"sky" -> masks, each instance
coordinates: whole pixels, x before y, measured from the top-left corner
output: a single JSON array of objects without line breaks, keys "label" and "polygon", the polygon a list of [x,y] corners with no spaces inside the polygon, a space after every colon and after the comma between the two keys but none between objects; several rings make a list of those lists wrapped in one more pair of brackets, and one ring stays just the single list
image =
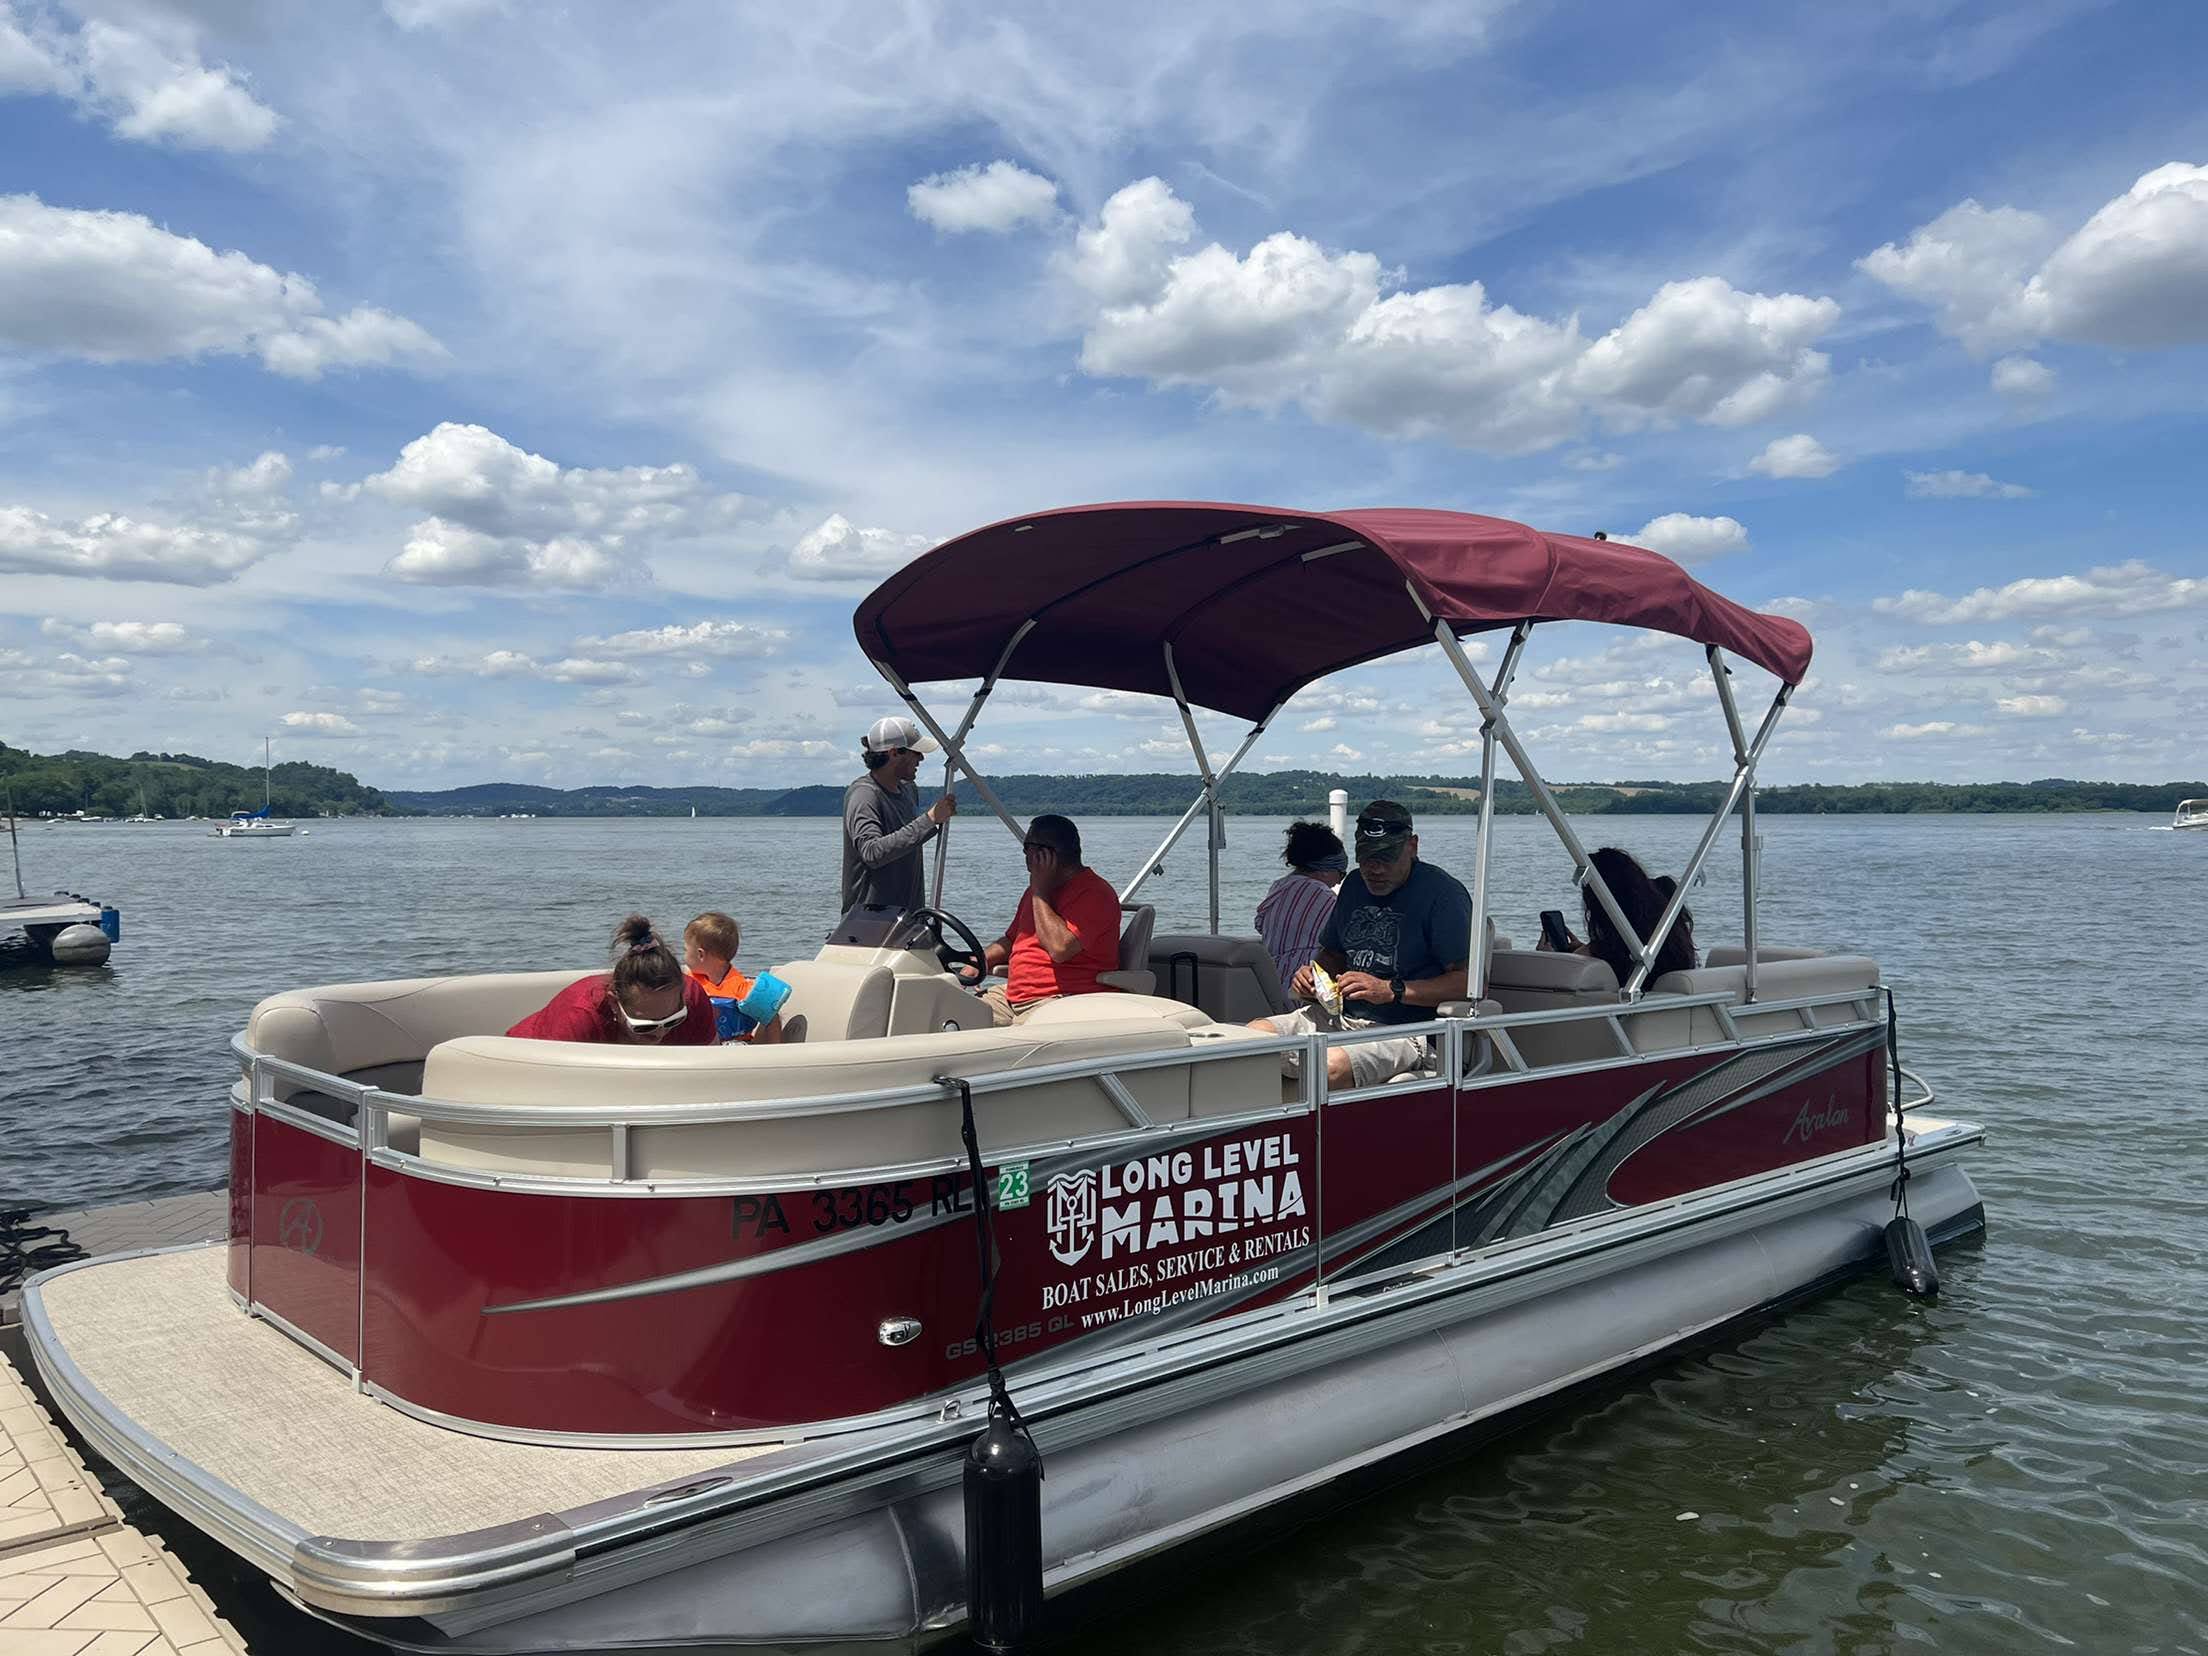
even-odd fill
[{"label": "sky", "polygon": [[[994,8],[839,0],[797,7],[477,0],[0,0],[0,741],[52,749],[314,759],[388,788],[486,782],[785,785],[853,775],[860,732],[898,704],[853,645],[850,611],[878,580],[944,538],[1023,511],[1127,497],[1462,509],[1650,546],[1732,599],[1803,620],[1817,654],[1762,766],[1762,781],[2198,778],[2207,701],[2208,7],[2063,0],[1866,0],[1850,7],[1412,0],[1221,7],[1171,0]],[[1701,652],[1683,641],[1565,624],[1536,632],[1509,716],[1552,780],[1724,775],[1730,748]],[[1431,650],[1313,684],[1258,742],[1249,767],[1461,774],[1477,766],[1476,716]],[[995,771],[1159,770],[1192,763],[1171,703],[1029,686],[992,701],[970,751]],[[1243,731],[1205,714],[1203,740],[1224,755]]]}]

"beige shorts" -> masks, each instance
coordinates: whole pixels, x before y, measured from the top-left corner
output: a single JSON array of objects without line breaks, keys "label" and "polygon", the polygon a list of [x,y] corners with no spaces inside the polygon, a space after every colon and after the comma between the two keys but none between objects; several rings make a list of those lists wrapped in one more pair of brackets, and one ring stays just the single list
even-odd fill
[{"label": "beige shorts", "polygon": [[[1431,1044],[1421,1036],[1396,1039],[1365,1041],[1343,1047],[1351,1066],[1352,1086],[1363,1087],[1379,1085],[1400,1074],[1426,1072],[1431,1064]],[[1377,1021],[1350,1016],[1321,1018],[1305,1007],[1292,1011],[1269,1014],[1267,1020],[1279,1034],[1303,1035],[1389,1027]],[[1291,1074],[1297,1073],[1300,1054],[1287,1054],[1284,1059],[1284,1069]]]},{"label": "beige shorts", "polygon": [[1008,1000],[1005,983],[995,980],[982,992],[980,998],[990,1008],[995,1027],[1006,1027],[1020,1023],[1036,1008],[1062,997],[1050,996],[1017,1002]]}]

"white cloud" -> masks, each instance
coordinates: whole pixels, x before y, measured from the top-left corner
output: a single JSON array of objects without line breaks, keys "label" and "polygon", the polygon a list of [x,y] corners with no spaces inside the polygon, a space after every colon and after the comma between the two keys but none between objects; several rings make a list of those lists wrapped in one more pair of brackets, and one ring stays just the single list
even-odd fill
[{"label": "white cloud", "polygon": [[1920,723],[1898,723],[1887,727],[1880,733],[1885,737],[1902,740],[1912,740],[1943,737],[1967,737],[1987,734],[1987,726],[1941,720]]},{"label": "white cloud", "polygon": [[1840,460],[1813,436],[1805,433],[1773,439],[1749,464],[1748,470],[1774,479],[1823,478],[1839,468]]},{"label": "white cloud", "polygon": [[482,426],[446,422],[406,444],[391,468],[348,486],[324,485],[325,495],[343,500],[364,492],[431,515],[418,522],[387,572],[404,581],[428,584],[588,589],[606,586],[625,574],[647,574],[642,552],[651,542],[693,536],[730,521],[743,508],[742,496],[711,494],[694,468],[682,464],[611,469],[569,468],[523,449]]},{"label": "white cloud", "polygon": [[1061,273],[1092,305],[1079,359],[1085,372],[1209,390],[1229,403],[1268,409],[1294,404],[1319,420],[1345,422],[1394,437],[1430,437],[1499,453],[1527,453],[1568,440],[1594,415],[1627,429],[1687,418],[1727,426],[1761,419],[1818,391],[1829,370],[1829,358],[1810,347],[1840,315],[1831,299],[1742,293],[1714,276],[1667,284],[1614,330],[1589,344],[1574,317],[1556,322],[1493,303],[1479,281],[1398,291],[1402,278],[1367,251],[1331,252],[1294,232],[1275,232],[1240,256],[1216,242],[1184,252],[1196,235],[1193,211],[1152,177],[1118,191],[1060,259]]},{"label": "white cloud", "polygon": [[1982,587],[1953,600],[1935,592],[1913,589],[1895,597],[1875,599],[1873,610],[1932,625],[2044,616],[2066,617],[2086,614],[2125,616],[2162,612],[2208,603],[2208,579],[2170,576],[2137,559],[2123,564],[2093,568],[2084,575],[2023,578],[1998,588]]},{"label": "white cloud", "polygon": [[1614,452],[1593,452],[1573,456],[1567,463],[1571,469],[1584,472],[1604,472],[1616,469],[1624,463],[1624,456]]},{"label": "white cloud", "polygon": [[132,663],[120,657],[89,658],[70,652],[59,653],[44,666],[29,652],[0,648],[0,682],[14,695],[25,697],[69,696],[107,699],[134,692],[137,688],[131,676]]},{"label": "white cloud", "polygon": [[1748,534],[1741,522],[1729,516],[1698,516],[1672,511],[1652,519],[1637,532],[1621,537],[1625,542],[1664,554],[1682,563],[1694,564],[1728,553],[1751,549]]},{"label": "white cloud", "polygon": [[1670,717],[1658,714],[1621,712],[1583,715],[1575,721],[1575,728],[1592,732],[1616,732],[1620,731],[1651,732],[1669,729],[1674,722]]},{"label": "white cloud", "polygon": [[697,655],[724,658],[756,657],[771,654],[790,640],[787,631],[726,620],[704,620],[691,625],[670,624],[659,628],[627,631],[603,638],[586,638],[578,641],[577,648],[614,656]]},{"label": "white cloud", "polygon": [[403,30],[412,31],[453,27],[487,15],[505,13],[508,0],[383,0],[384,13]]},{"label": "white cloud", "polygon": [[1301,733],[1321,733],[1334,730],[1338,724],[1338,719],[1331,715],[1323,715],[1304,722],[1298,728]]},{"label": "white cloud", "polygon": [[1997,698],[1995,705],[2001,713],[2012,716],[2029,717],[2055,716],[2067,711],[2068,704],[2062,697],[2048,694],[2020,694]]},{"label": "white cloud", "polygon": [[265,495],[281,491],[292,476],[292,468],[286,456],[279,451],[265,451],[244,468],[217,469],[209,475],[210,485],[218,491],[229,495]]},{"label": "white cloud", "polygon": [[907,187],[908,210],[917,218],[946,233],[984,232],[1003,233],[1029,222],[1047,222],[1057,215],[1058,185],[1005,159],[933,175]]},{"label": "white cloud", "polygon": [[33,354],[55,354],[108,362],[252,354],[279,375],[313,380],[328,368],[426,362],[443,356],[442,347],[416,323],[367,307],[333,318],[323,314],[321,299],[310,281],[158,227],[142,215],[49,207],[31,195],[0,196],[0,343]]},{"label": "white cloud", "polygon": [[499,648],[476,658],[418,657],[412,663],[412,671],[429,676],[468,676],[491,679],[524,678],[579,685],[619,685],[639,682],[644,675],[627,663],[582,657],[570,657],[545,662],[523,652]]},{"label": "white cloud", "polygon": [[345,445],[318,444],[309,449],[307,457],[311,462],[324,462],[344,456],[347,451]]},{"label": "white cloud", "polygon": [[1969,199],[1915,230],[1905,245],[1885,244],[1858,263],[1873,278],[1935,309],[1940,327],[1975,352],[1987,352],[2054,339],[2139,350],[2208,340],[2208,166],[2172,162],[2149,171],[2065,238],[2040,214],[2007,207],[1988,209]]},{"label": "white cloud", "polygon": [[721,750],[725,755],[741,758],[822,758],[834,756],[840,751],[833,742],[817,739],[761,738],[730,745]]},{"label": "white cloud", "polygon": [[1175,195],[1168,184],[1153,176],[1121,188],[1105,202],[1095,223],[1077,231],[1071,252],[1059,261],[1064,274],[1099,304],[1108,307],[1131,305],[1154,296],[1166,280],[1175,249],[1194,239],[1194,209]]},{"label": "white cloud", "polygon": [[281,123],[275,112],[254,98],[241,75],[226,65],[207,66],[199,53],[195,28],[187,19],[167,12],[142,11],[127,23],[95,16],[73,32],[58,27],[29,32],[0,7],[0,91],[64,96],[105,121],[117,137],[138,142],[237,152],[264,148]]},{"label": "white cloud", "polygon": [[2035,664],[2053,659],[2050,652],[2008,641],[1983,642],[1971,640],[1955,644],[1931,644],[1899,647],[1886,650],[1878,657],[1877,666],[1883,671],[1999,670]]},{"label": "white cloud", "polygon": [[167,39],[95,18],[84,26],[80,39],[88,103],[108,114],[119,137],[145,142],[237,152],[263,148],[279,126],[278,115],[253,97],[240,77],[226,65],[205,66],[187,35],[174,33]]},{"label": "white cloud", "polygon": [[205,641],[192,635],[181,624],[170,621],[99,621],[86,626],[75,625],[56,618],[46,618],[39,629],[43,635],[91,649],[134,655],[165,655],[186,653],[205,649]]},{"label": "white cloud", "polygon": [[789,557],[789,573],[798,579],[828,581],[876,579],[891,573],[937,543],[936,537],[875,527],[859,527],[840,513],[834,513],[798,539]]},{"label": "white cloud", "polygon": [[286,732],[292,736],[325,738],[352,738],[362,735],[361,728],[342,715],[330,712],[294,711],[283,714],[280,723]]},{"label": "white cloud", "polygon": [[2054,371],[2035,359],[2027,356],[2011,355],[1996,360],[1990,371],[1990,385],[1992,390],[2004,396],[2021,399],[2043,396],[2052,390],[2056,377]]},{"label": "white cloud", "polygon": [[1841,307],[1829,298],[1741,293],[1716,276],[1665,284],[1651,300],[1608,335],[1591,345],[1573,371],[1573,382],[1583,393],[1617,413],[1621,408],[1724,425],[1751,424],[1816,393],[1829,371],[1829,357],[1810,346],[1837,323]]},{"label": "white cloud", "polygon": [[157,581],[203,587],[229,581],[273,550],[265,541],[229,530],[141,521],[113,513],[96,514],[71,525],[57,522],[28,507],[0,507],[0,572],[70,575],[104,579]]},{"label": "white cloud", "polygon": [[1327,750],[1326,757],[1333,759],[1352,762],[1362,760],[1364,755],[1361,751],[1344,743],[1337,743]]},{"label": "white cloud", "polygon": [[1905,495],[1913,499],[1950,499],[1975,498],[2019,499],[2032,497],[2034,491],[2023,485],[1997,481],[1986,474],[1953,469],[1933,472],[1905,471]]}]

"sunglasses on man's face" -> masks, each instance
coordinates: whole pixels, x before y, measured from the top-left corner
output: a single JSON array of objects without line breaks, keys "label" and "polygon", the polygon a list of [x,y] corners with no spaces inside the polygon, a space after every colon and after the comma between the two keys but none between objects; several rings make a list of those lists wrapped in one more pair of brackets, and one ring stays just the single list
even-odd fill
[{"label": "sunglasses on man's face", "polygon": [[636,1033],[653,1033],[671,1030],[684,1022],[689,1014],[689,1006],[685,1004],[673,1013],[664,1017],[653,1019],[640,1018],[632,1014],[624,1007],[617,1008],[630,1031]]}]

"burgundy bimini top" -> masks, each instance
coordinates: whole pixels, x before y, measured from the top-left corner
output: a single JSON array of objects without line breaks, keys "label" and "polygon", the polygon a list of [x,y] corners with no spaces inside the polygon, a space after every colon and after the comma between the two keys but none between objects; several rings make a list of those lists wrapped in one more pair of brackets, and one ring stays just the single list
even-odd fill
[{"label": "burgundy bimini top", "polygon": [[1755,613],[1707,589],[1667,557],[1624,543],[1548,533],[1509,520],[1438,510],[1395,508],[1316,513],[1223,502],[1132,502],[1069,508],[1003,521],[942,544],[901,569],[860,603],[853,624],[861,649],[909,683],[988,675],[1026,622],[1034,623],[1003,668],[1005,678],[1171,696],[1165,645],[1189,702],[1253,721],[1267,716],[1304,684],[1347,667],[1433,641],[1433,624],[1410,595],[1462,635],[1534,621],[1598,621],[1665,632],[1731,652],[1794,685],[1805,675],[1813,647],[1807,630],[1791,618]]}]

